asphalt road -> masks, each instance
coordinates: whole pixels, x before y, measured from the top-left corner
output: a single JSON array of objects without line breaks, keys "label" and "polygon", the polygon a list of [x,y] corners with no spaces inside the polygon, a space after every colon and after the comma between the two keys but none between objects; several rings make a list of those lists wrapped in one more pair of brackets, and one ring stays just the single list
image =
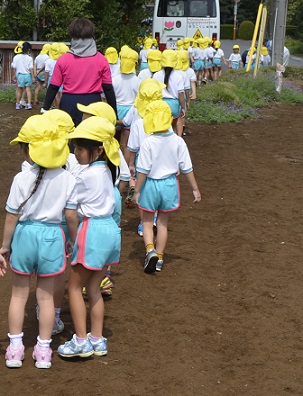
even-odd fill
[{"label": "asphalt road", "polygon": [[[251,45],[251,41],[243,40],[221,40],[221,49],[224,51],[225,57],[227,60],[232,52],[232,49],[233,45],[238,44],[240,47],[240,51],[241,55],[243,53],[245,49],[249,48]],[[291,55],[290,58],[289,65],[303,67],[303,59],[298,57],[294,56]]]}]

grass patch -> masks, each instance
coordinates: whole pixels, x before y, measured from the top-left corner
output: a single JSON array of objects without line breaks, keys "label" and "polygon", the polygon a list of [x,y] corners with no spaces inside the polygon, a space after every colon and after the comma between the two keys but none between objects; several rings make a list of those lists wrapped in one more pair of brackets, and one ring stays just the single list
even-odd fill
[{"label": "grass patch", "polygon": [[[256,78],[250,73],[246,73],[245,70],[231,71],[224,73],[220,79],[214,83],[210,83],[197,89],[197,101],[193,102],[187,116],[193,121],[209,123],[221,123],[238,122],[246,118],[258,118],[258,109],[267,105],[272,102],[287,103],[303,103],[303,93],[302,88],[298,87],[293,81],[283,80],[283,86],[280,93],[276,92],[275,84],[276,82],[275,77],[276,73],[274,68],[269,67],[260,70]],[[302,71],[296,71],[297,79],[303,80],[303,68],[295,68]]]},{"label": "grass patch", "polygon": [[[15,103],[16,99],[16,89],[15,85],[10,84],[12,85],[1,85],[0,94],[0,103]],[[43,103],[45,97],[46,91],[45,89],[41,89],[39,93],[39,101]],[[34,97],[35,85],[33,85],[32,88],[32,100]]]}]

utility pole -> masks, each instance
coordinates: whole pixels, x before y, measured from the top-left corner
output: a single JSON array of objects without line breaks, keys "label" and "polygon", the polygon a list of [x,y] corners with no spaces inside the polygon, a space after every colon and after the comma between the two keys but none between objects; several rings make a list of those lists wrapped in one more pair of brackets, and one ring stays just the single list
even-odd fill
[{"label": "utility pole", "polygon": [[237,22],[237,13],[238,3],[240,3],[240,0],[234,0],[234,21],[233,36],[233,40],[236,40]]},{"label": "utility pole", "polygon": [[[39,0],[34,0],[33,4],[34,10],[37,16],[39,9]],[[38,35],[37,31],[37,27],[36,25],[33,29],[33,41],[37,41]]]},{"label": "utility pole", "polygon": [[288,0],[273,0],[272,3],[273,24],[272,31],[272,64],[274,67],[278,63],[282,65],[283,63],[284,46],[286,27]]}]

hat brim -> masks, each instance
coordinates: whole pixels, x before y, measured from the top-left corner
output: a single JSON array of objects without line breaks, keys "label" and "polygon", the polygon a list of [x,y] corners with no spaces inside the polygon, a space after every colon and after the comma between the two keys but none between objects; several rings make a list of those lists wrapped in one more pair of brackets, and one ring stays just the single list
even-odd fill
[{"label": "hat brim", "polygon": [[97,112],[92,109],[89,109],[88,106],[83,105],[79,103],[77,103],[77,109],[83,113],[84,113],[96,116],[98,115]]}]

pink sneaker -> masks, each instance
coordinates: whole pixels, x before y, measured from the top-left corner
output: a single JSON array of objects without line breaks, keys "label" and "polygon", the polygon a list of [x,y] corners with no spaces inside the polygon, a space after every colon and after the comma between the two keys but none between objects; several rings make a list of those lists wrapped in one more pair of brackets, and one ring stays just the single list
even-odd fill
[{"label": "pink sneaker", "polygon": [[34,360],[36,360],[35,366],[36,368],[45,369],[51,368],[52,350],[50,347],[46,349],[47,348],[42,348],[37,345],[35,345],[34,350],[32,356]]},{"label": "pink sneaker", "polygon": [[20,346],[19,348],[13,349],[11,345],[9,345],[6,350],[5,358],[6,360],[6,366],[9,368],[18,368],[22,367],[22,362],[24,359],[24,349],[25,351],[24,345]]}]

